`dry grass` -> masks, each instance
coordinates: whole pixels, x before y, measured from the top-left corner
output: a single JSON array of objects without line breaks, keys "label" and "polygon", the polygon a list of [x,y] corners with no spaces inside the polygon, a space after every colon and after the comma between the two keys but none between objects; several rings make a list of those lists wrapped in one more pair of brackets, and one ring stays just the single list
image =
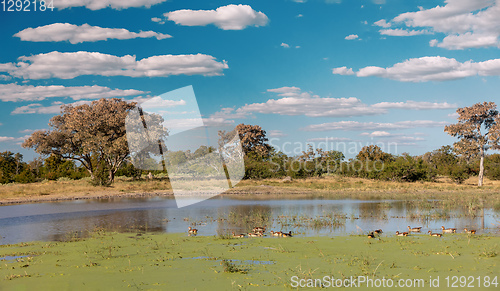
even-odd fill
[{"label": "dry grass", "polygon": [[241,181],[237,187],[268,186],[279,186],[285,188],[303,188],[317,190],[359,190],[363,191],[370,190],[421,190],[425,189],[432,190],[451,190],[455,191],[472,190],[500,190],[500,181],[496,181],[485,178],[483,188],[477,188],[477,177],[471,177],[462,184],[453,183],[451,179],[444,177],[440,177],[433,182],[416,182],[412,183],[404,182],[396,182],[347,177],[337,176],[329,176],[322,178],[317,178],[297,179],[290,182],[285,182],[281,179],[249,180]]},{"label": "dry grass", "polygon": [[[404,183],[335,176],[301,179],[284,182],[280,179],[252,180],[241,181],[238,185],[226,193],[232,196],[244,194],[247,199],[249,195],[256,199],[262,198],[267,199],[274,195],[292,195],[296,198],[319,197],[326,197],[334,199],[390,199],[413,200],[433,199],[454,201],[471,205],[478,205],[484,202],[491,206],[500,205],[500,181],[485,180],[484,186],[480,189],[476,186],[477,178],[472,178],[459,185],[446,178],[440,178],[433,182]],[[110,187],[96,187],[89,185],[88,180],[66,181],[49,181],[27,184],[14,184],[0,185],[0,204],[7,203],[96,198],[103,197],[173,195],[168,179],[156,179],[151,181],[144,179],[136,181],[123,177],[117,177],[115,183]]]},{"label": "dry grass", "polygon": [[21,184],[13,183],[4,185],[0,185],[0,203],[19,202],[44,201],[74,199],[78,198],[80,199],[115,196],[136,196],[147,193],[164,195],[168,195],[172,194],[171,187],[167,179],[150,181],[146,180],[132,181],[132,179],[124,177],[117,177],[114,184],[109,187],[95,187],[90,184],[87,179],[68,181],[48,181],[26,184]]},{"label": "dry grass", "polygon": [[440,178],[433,182],[425,182],[405,183],[334,176],[319,178],[298,179],[288,182],[284,182],[280,179],[252,180],[246,180],[239,183],[237,187],[228,192],[232,194],[268,194],[266,195],[252,195],[256,199],[262,198],[267,200],[271,194],[277,197],[283,194],[293,194],[299,198],[306,198],[321,197],[333,199],[360,199],[364,200],[381,199],[416,200],[444,200],[454,204],[469,205],[470,207],[487,206],[499,207],[500,203],[500,181],[485,180],[482,188],[477,187],[477,178],[470,178],[462,184],[457,184],[446,178]]}]

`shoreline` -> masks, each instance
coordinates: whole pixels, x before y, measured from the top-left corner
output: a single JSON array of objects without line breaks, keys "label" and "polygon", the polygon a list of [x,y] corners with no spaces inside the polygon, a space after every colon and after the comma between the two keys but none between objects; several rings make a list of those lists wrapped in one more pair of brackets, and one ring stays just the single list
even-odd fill
[{"label": "shoreline", "polygon": [[137,198],[160,197],[165,197],[172,196],[173,198],[173,193],[169,192],[168,193],[156,192],[145,192],[141,193],[113,193],[84,195],[66,196],[62,196],[58,195],[52,196],[47,195],[39,196],[21,197],[5,199],[0,199],[0,206],[19,204],[37,203],[56,202],[78,200],[106,199],[115,198]]},{"label": "shoreline", "polygon": [[[0,206],[35,203],[40,203],[57,202],[79,200],[90,200],[94,199],[98,200],[102,199],[125,198],[139,198],[162,197],[170,197],[175,198],[174,193],[170,190],[159,192],[142,192],[120,193],[92,194],[77,194],[73,196],[57,195],[59,194],[50,195],[9,198],[0,199]],[[305,189],[302,191],[287,191],[284,188],[282,192],[275,192],[273,193],[261,191],[241,191],[225,193],[214,195],[208,194],[210,198],[220,196],[248,196],[255,195],[259,196],[284,195],[309,195],[320,194],[322,191],[312,191]],[[191,196],[198,196],[201,194],[182,194],[180,195],[188,197]]]},{"label": "shoreline", "polygon": [[[450,200],[449,194],[465,194],[474,196],[481,195],[498,195],[497,191],[477,192],[473,191],[469,192],[465,192],[457,190],[452,190],[442,191],[430,189],[422,189],[418,190],[414,189],[409,191],[392,189],[394,190],[368,189],[363,190],[357,189],[330,190],[316,189],[300,189],[294,188],[269,186],[268,189],[242,189],[234,188],[225,193],[215,195],[208,194],[209,198],[218,197],[243,198],[249,198],[257,200],[263,200],[277,198],[297,199],[318,198],[322,198],[336,200],[343,200],[347,199],[358,200]],[[21,197],[7,198],[0,198],[0,206],[25,204],[58,202],[80,200],[91,200],[131,198],[175,197],[172,190],[162,190],[164,191],[144,192],[131,192],[127,193],[121,192],[98,192],[93,194],[87,193],[73,193],[73,195],[62,194],[44,195],[37,195]],[[180,194],[183,196],[201,196],[198,194]]]},{"label": "shoreline", "polygon": [[[480,205],[487,204],[491,206],[500,207],[500,181],[489,181],[481,189],[469,182],[460,185],[443,182],[409,183],[387,182],[356,178],[329,177],[301,180],[297,179],[290,182],[284,182],[279,179],[255,180],[244,180],[237,186],[221,194],[215,194],[209,190],[192,194],[188,193],[183,194],[193,196],[207,194],[211,197],[221,196],[239,198],[263,199],[282,198],[296,199],[319,198],[338,200],[345,199],[368,200],[437,200],[448,201],[454,204],[461,204]],[[0,206],[31,203],[42,203],[78,200],[128,198],[175,197],[169,183],[162,180],[144,181],[130,181],[126,179],[119,179],[112,187],[90,187],[86,181],[54,181],[30,184],[14,184],[0,185]]]}]

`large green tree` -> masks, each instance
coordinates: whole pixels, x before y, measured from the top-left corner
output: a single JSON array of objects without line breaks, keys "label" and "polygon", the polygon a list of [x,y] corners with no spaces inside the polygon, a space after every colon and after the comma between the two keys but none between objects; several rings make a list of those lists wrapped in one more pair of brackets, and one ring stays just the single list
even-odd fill
[{"label": "large green tree", "polygon": [[130,110],[137,104],[114,98],[112,99],[103,99],[87,104],[77,106],[67,105],[61,107],[62,113],[50,119],[50,130],[41,130],[35,132],[21,145],[26,148],[33,148],[38,153],[45,155],[53,154],[62,158],[80,162],[87,170],[93,179],[98,171],[103,171],[98,167],[106,166],[108,182],[112,182],[117,171],[129,154],[127,143],[125,127],[125,118]]},{"label": "large green tree", "polygon": [[454,143],[454,148],[457,153],[467,157],[479,155],[480,163],[478,186],[483,186],[484,168],[484,160],[485,152],[490,149],[499,149],[500,133],[500,115],[494,102],[475,103],[472,107],[466,107],[457,109],[458,116],[458,123],[446,126],[444,131],[453,136],[459,138],[458,142]]}]

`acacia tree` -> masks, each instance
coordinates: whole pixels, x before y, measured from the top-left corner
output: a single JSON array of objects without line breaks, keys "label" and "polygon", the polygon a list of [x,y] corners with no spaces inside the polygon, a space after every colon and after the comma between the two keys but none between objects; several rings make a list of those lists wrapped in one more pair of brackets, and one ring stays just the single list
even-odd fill
[{"label": "acacia tree", "polygon": [[493,102],[486,102],[482,103],[478,103],[470,107],[459,108],[456,112],[459,114],[458,123],[450,125],[445,127],[444,131],[451,135],[460,139],[459,141],[454,143],[454,148],[457,153],[467,157],[479,155],[480,159],[480,166],[478,186],[481,187],[483,184],[484,170],[484,160],[485,152],[489,149],[499,149],[500,133],[500,117],[499,113],[496,109],[496,104]]},{"label": "acacia tree", "polygon": [[384,162],[388,161],[393,157],[389,154],[384,152],[383,151],[379,146],[375,145],[370,145],[368,146],[364,146],[361,150],[356,157],[357,160],[362,161],[380,161]]},{"label": "acacia tree", "polygon": [[108,182],[112,183],[116,172],[129,154],[127,143],[125,127],[125,118],[128,112],[135,107],[136,103],[131,103],[118,99],[103,99],[87,104],[77,106],[67,105],[61,106],[62,113],[50,119],[49,125],[52,129],[48,131],[42,130],[35,132],[21,145],[25,148],[34,148],[36,152],[45,155],[53,154],[65,159],[78,161],[88,170],[93,180],[98,170],[100,166],[105,165],[108,175]]},{"label": "acacia tree", "polygon": [[236,132],[239,134],[240,139],[242,148],[245,154],[253,153],[259,156],[264,157],[268,157],[271,147],[268,143],[267,145],[268,139],[266,136],[266,131],[257,125],[251,125],[239,124],[234,130],[228,133],[224,131],[219,131],[219,146],[233,139]]}]

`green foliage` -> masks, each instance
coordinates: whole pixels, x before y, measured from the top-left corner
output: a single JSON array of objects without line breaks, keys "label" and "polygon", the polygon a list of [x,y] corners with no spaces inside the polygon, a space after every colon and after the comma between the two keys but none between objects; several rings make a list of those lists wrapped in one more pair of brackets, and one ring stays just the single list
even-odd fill
[{"label": "green foliage", "polygon": [[44,160],[43,172],[42,177],[48,180],[58,180],[63,177],[66,177],[75,180],[80,179],[88,175],[86,170],[81,167],[77,167],[73,161],[63,159],[59,156],[53,154]]},{"label": "green foliage", "polygon": [[362,159],[351,159],[347,162],[342,163],[338,171],[340,175],[363,178],[395,181],[404,182],[427,181],[431,181],[436,177],[436,172],[430,164],[420,157],[413,157],[408,154],[403,154],[402,156],[396,157],[386,153],[376,146],[371,147],[364,147],[357,156]]},{"label": "green foliage", "polygon": [[487,156],[485,160],[486,175],[489,179],[496,180],[500,180],[500,154],[494,154]]},{"label": "green foliage", "polygon": [[[238,131],[244,145],[245,179],[281,178],[287,176],[296,179],[311,177],[320,177],[326,174],[336,174],[344,176],[406,182],[431,181],[438,175],[449,177],[457,183],[461,183],[471,176],[479,173],[479,158],[468,155],[458,155],[455,148],[448,145],[418,157],[413,157],[407,154],[396,156],[384,152],[378,145],[364,146],[354,159],[346,161],[343,153],[339,151],[325,151],[320,148],[314,149],[311,145],[300,155],[290,157],[267,145],[266,132],[259,127],[241,124]],[[28,183],[43,180],[79,179],[90,176],[88,168],[95,169],[90,183],[97,186],[109,186],[114,177],[114,170],[109,162],[96,153],[92,154],[89,164],[81,165],[53,153],[45,159],[38,158],[28,163],[22,161],[23,155],[7,151],[0,154],[0,183],[9,183],[13,182]],[[193,152],[191,150],[167,152],[165,163],[174,170],[178,165],[182,165],[175,174],[188,175],[195,173],[210,175],[223,175],[217,167],[212,167],[213,158],[203,158],[218,149],[212,147],[202,146]],[[485,161],[486,175],[491,179],[500,180],[500,154],[494,154],[486,157]],[[128,158],[121,163],[116,175],[140,179],[143,171],[135,168]],[[148,156],[144,158],[143,164],[155,169],[152,173],[156,175],[165,173],[157,160]],[[237,132],[219,132],[220,142],[230,140]]]},{"label": "green foliage", "polygon": [[454,152],[452,146],[448,145],[446,146],[442,146],[441,148],[430,153],[430,158],[429,162],[436,168],[438,174],[445,176],[451,176],[451,174],[454,170],[455,167],[458,162],[458,157]]},{"label": "green foliage", "polygon": [[393,159],[392,155],[384,152],[382,150],[379,146],[375,145],[371,145],[363,147],[356,157],[357,160],[364,161],[380,161],[385,162],[393,160]]},{"label": "green foliage", "polygon": [[461,184],[470,177],[471,173],[471,169],[469,165],[465,163],[461,162],[456,164],[450,169],[449,174],[450,178],[454,181],[459,184]]},{"label": "green foliage", "polygon": [[273,172],[274,167],[271,163],[257,154],[251,153],[244,156],[245,170],[245,174],[244,179],[263,179],[275,177],[277,174],[277,172]]},{"label": "green foliage", "polygon": [[5,151],[0,153],[0,183],[5,184],[5,183],[9,183],[14,181],[14,177],[16,173],[16,160],[13,153],[9,151]]},{"label": "green foliage", "polygon": [[19,174],[14,176],[14,181],[18,183],[32,183],[36,181],[36,177],[35,176],[29,169],[30,168],[26,168]]},{"label": "green foliage", "polygon": [[333,150],[329,151],[324,151],[320,148],[314,149],[310,144],[307,151],[304,151],[302,155],[298,157],[298,161],[300,161],[302,166],[301,168],[305,173],[306,176],[317,176],[319,177],[327,173],[333,173],[337,172],[339,168],[341,163],[345,157],[342,152],[337,151]]},{"label": "green foliage", "polygon": [[135,180],[140,179],[142,172],[143,171],[134,167],[134,166],[131,162],[125,161],[115,175],[120,176],[132,177]]},{"label": "green foliage", "polygon": [[90,184],[94,186],[104,186],[106,187],[111,185],[113,181],[109,175],[110,175],[109,167],[108,164],[101,160],[98,164],[94,173],[94,177],[90,180]]},{"label": "green foliage", "polygon": [[397,157],[394,161],[388,162],[381,173],[380,178],[395,181],[405,181],[409,182],[422,181],[431,181],[435,178],[436,174],[435,170],[427,163],[423,159],[419,157],[413,157],[408,154],[403,154],[403,156]]}]

